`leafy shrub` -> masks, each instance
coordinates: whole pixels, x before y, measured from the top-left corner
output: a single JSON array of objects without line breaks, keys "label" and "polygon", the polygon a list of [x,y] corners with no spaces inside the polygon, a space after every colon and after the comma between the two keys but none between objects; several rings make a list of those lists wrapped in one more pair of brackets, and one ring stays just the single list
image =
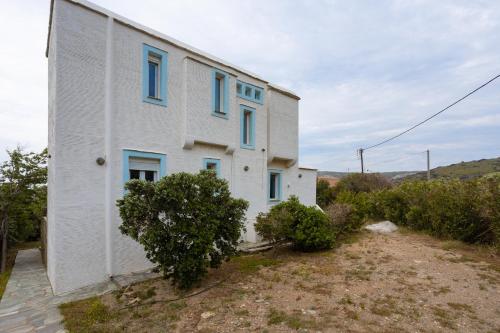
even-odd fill
[{"label": "leafy shrub", "polygon": [[329,248],[333,245],[335,238],[335,232],[327,216],[315,207],[308,207],[300,203],[297,197],[293,196],[286,201],[280,203],[272,207],[268,213],[260,213],[257,217],[257,222],[255,225],[256,232],[265,240],[276,242],[284,242],[291,241],[296,248],[305,251],[311,251]]},{"label": "leafy shrub", "polygon": [[388,219],[395,223],[412,229],[426,232],[437,237],[455,239],[471,243],[500,244],[500,178],[494,177],[489,177],[476,180],[461,181],[456,179],[444,180],[406,182],[396,187],[368,193],[344,192],[337,196],[337,202],[352,204],[360,217],[383,218]]},{"label": "leafy shrub", "polygon": [[198,174],[179,173],[168,176],[155,183],[138,180],[131,180],[126,185],[127,192],[123,199],[117,201],[123,223],[120,227],[121,232],[138,241],[145,249],[148,259],[157,264],[165,277],[173,279],[173,283],[182,288],[189,288],[206,274],[208,267],[216,268],[225,260],[235,253],[241,232],[248,202],[244,200],[231,198],[226,180],[218,179],[212,171],[203,171]]},{"label": "leafy shrub", "polygon": [[323,180],[318,180],[316,188],[316,202],[320,207],[325,208],[331,203],[332,203],[335,198],[335,188],[330,186],[330,185],[327,181],[322,179]]},{"label": "leafy shrub", "polygon": [[329,217],[334,228],[338,234],[338,235],[343,236],[359,230],[362,224],[362,219],[359,214],[358,215],[355,208],[353,205],[345,203],[334,203],[329,205],[325,211],[325,212]]},{"label": "leafy shrub", "polygon": [[340,193],[346,191],[357,193],[364,192],[371,192],[386,189],[392,187],[392,183],[388,179],[382,175],[377,173],[370,174],[352,173],[343,178],[339,181],[335,187],[337,193]]}]

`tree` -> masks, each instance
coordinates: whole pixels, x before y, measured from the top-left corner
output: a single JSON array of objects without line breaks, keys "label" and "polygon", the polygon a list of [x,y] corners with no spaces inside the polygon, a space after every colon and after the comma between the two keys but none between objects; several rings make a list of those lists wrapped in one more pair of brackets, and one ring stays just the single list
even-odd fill
[{"label": "tree", "polygon": [[331,203],[332,203],[335,198],[334,188],[330,186],[328,182],[324,179],[320,179],[317,183],[316,192],[316,201],[319,206],[323,208],[325,208]]},{"label": "tree", "polygon": [[122,221],[121,232],[137,241],[144,247],[148,259],[157,264],[165,278],[172,278],[173,283],[182,288],[189,288],[206,274],[208,267],[217,268],[225,260],[236,253],[238,241],[244,226],[244,220],[248,202],[242,199],[232,198],[226,180],[218,178],[213,171],[204,170],[197,174],[179,173],[168,176],[155,183],[139,180],[131,180],[125,186],[127,192],[123,198],[117,201]]},{"label": "tree", "polygon": [[47,156],[47,148],[38,154],[32,152],[24,153],[22,147],[18,147],[11,151],[7,151],[9,159],[0,165],[0,232],[2,245],[1,252],[1,259],[0,272],[4,272],[5,270],[8,243],[14,243],[38,235],[40,222],[45,215],[46,208]]}]

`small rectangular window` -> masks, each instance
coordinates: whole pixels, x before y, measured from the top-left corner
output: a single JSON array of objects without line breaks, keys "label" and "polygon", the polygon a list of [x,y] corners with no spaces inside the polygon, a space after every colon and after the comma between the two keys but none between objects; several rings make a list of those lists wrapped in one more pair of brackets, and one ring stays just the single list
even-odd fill
[{"label": "small rectangular window", "polygon": [[224,91],[223,82],[223,78],[216,76],[215,83],[215,107],[214,111],[220,113],[225,113],[222,107],[223,103],[223,99],[224,97],[222,93]]},{"label": "small rectangular window", "polygon": [[206,170],[214,170],[217,176],[220,177],[220,159],[206,158],[204,159],[203,160],[203,168]]},{"label": "small rectangular window", "polygon": [[130,179],[137,179],[149,181],[153,182],[159,180],[160,160],[155,159],[141,158],[129,157],[129,167],[130,169],[129,174]]},{"label": "small rectangular window", "polygon": [[252,93],[252,88],[248,86],[246,86],[245,89],[245,96],[250,97],[251,97]]},{"label": "small rectangular window", "polygon": [[236,93],[237,91],[237,96],[243,99],[260,104],[263,104],[263,88],[246,83],[241,81],[237,81],[237,86]]},{"label": "small rectangular window", "polygon": [[269,188],[268,199],[271,201],[277,201],[281,200],[281,172],[274,171],[270,171],[269,174]]},{"label": "small rectangular window", "polygon": [[241,147],[247,149],[255,149],[255,109],[244,105],[240,105],[241,113],[241,120],[240,131],[241,131],[240,138],[241,136],[240,145]]},{"label": "small rectangular window", "polygon": [[160,95],[159,94],[159,72],[160,60],[154,56],[150,56],[148,61],[149,73],[149,78],[148,97],[153,98],[159,99]]},{"label": "small rectangular window", "polygon": [[129,170],[130,172],[130,179],[140,179],[140,170],[131,170],[133,169]]}]

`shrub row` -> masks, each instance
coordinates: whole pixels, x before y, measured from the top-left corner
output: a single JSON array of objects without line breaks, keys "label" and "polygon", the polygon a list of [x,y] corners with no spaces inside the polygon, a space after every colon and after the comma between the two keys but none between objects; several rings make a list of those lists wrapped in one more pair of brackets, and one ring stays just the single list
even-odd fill
[{"label": "shrub row", "polygon": [[335,243],[338,238],[356,230],[360,227],[362,218],[358,211],[351,204],[333,204],[329,206],[325,213],[315,207],[308,207],[300,203],[297,197],[293,196],[286,201],[280,203],[272,207],[268,213],[260,213],[257,217],[257,222],[255,226],[256,231],[263,239],[277,243],[282,242],[291,242],[296,249],[304,251],[313,251],[331,248]]},{"label": "shrub row", "polygon": [[474,243],[495,244],[500,245],[500,178],[492,177],[465,181],[453,180],[415,181],[407,182],[395,187],[369,193],[365,192],[343,192],[336,196],[336,203],[350,204],[354,206],[357,213],[361,218],[383,218],[411,229],[422,231],[441,238],[449,238]]}]

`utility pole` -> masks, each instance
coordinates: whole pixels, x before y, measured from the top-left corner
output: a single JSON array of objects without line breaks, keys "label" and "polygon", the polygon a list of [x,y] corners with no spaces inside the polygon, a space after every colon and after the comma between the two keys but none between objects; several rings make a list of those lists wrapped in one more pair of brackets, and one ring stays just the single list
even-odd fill
[{"label": "utility pole", "polygon": [[427,180],[430,180],[431,179],[430,168],[430,152],[427,148],[426,152],[427,156]]},{"label": "utility pole", "polygon": [[361,173],[364,174],[364,167],[363,152],[364,151],[361,147],[359,150],[361,163]]}]

